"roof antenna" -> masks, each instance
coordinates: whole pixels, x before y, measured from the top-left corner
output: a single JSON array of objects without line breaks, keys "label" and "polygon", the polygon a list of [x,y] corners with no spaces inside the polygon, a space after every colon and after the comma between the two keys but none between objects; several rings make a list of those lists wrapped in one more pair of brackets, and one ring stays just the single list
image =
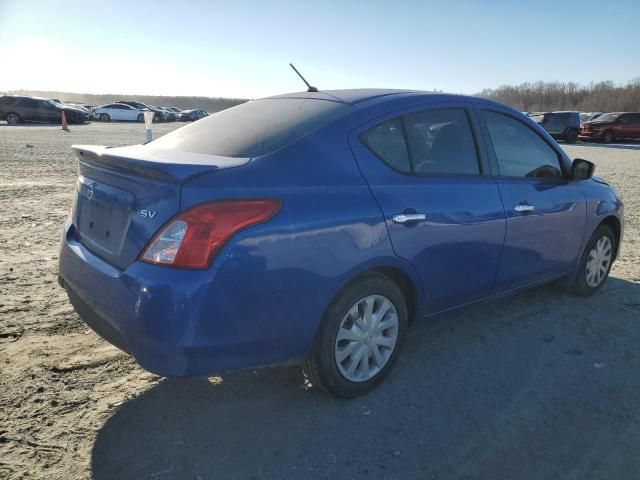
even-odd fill
[{"label": "roof antenna", "polygon": [[307,81],[300,73],[292,63],[289,64],[289,65],[308,87],[307,92],[318,92],[318,89],[315,87],[310,85]]}]

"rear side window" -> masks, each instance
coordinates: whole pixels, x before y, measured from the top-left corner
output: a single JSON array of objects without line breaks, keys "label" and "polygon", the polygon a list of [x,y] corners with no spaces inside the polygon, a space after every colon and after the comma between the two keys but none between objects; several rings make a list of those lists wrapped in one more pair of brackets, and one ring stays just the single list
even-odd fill
[{"label": "rear side window", "polygon": [[401,120],[400,117],[384,122],[368,130],[362,134],[361,139],[366,146],[391,168],[402,173],[408,174],[412,171]]},{"label": "rear side window", "polygon": [[480,173],[473,135],[465,110],[460,108],[425,110],[416,112],[384,122],[366,131],[361,137],[363,143],[391,168],[402,173],[418,175],[419,176],[444,174],[455,175],[476,175]]},{"label": "rear side window", "polygon": [[352,110],[352,105],[339,102],[312,99],[278,98],[251,101],[205,117],[187,126],[171,132],[148,144],[153,147],[199,153],[235,157],[254,157],[273,152],[295,141],[314,130],[344,115]]},{"label": "rear side window", "polygon": [[38,101],[36,99],[28,98],[21,98],[16,102],[16,106],[18,106],[28,108],[36,108],[40,105],[38,105]]},{"label": "rear side window", "polygon": [[490,135],[501,176],[513,177],[544,178],[553,178],[562,176],[558,155],[554,149],[529,127],[512,117],[500,113],[489,111],[482,111]]},{"label": "rear side window", "polygon": [[443,174],[470,175],[476,175],[480,173],[473,135],[464,109],[455,109],[426,110],[410,114],[405,116],[406,135],[414,171],[418,175]]}]

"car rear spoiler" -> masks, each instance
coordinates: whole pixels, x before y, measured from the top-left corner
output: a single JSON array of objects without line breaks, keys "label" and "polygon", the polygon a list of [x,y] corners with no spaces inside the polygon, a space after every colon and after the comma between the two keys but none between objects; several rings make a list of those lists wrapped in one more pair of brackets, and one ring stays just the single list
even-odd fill
[{"label": "car rear spoiler", "polygon": [[72,145],[73,149],[80,162],[88,163],[107,169],[154,180],[172,183],[181,183],[195,176],[221,169],[242,166],[249,162],[251,158],[237,158],[169,150],[154,149],[148,146],[140,145],[113,148],[104,146],[86,145]]}]

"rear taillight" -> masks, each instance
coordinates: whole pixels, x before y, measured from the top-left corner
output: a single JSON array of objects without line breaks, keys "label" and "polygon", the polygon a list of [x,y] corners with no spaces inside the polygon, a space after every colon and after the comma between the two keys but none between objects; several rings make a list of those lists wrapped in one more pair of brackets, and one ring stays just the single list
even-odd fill
[{"label": "rear taillight", "polygon": [[202,269],[208,267],[224,245],[236,232],[247,227],[267,221],[275,215],[280,207],[280,201],[275,199],[250,199],[246,200],[234,200],[216,201],[195,206],[179,214],[161,228],[150,241],[138,259],[147,263],[189,269]]}]

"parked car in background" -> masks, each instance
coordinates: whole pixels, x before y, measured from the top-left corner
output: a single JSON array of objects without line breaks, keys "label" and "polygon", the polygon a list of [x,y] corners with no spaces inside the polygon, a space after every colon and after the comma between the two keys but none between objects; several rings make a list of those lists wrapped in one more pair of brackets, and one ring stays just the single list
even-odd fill
[{"label": "parked car in background", "polygon": [[178,119],[180,114],[183,112],[182,110],[176,107],[166,107],[170,110],[176,114],[176,119]]},{"label": "parked car in background", "polygon": [[580,113],[576,111],[557,111],[530,115],[531,118],[543,128],[553,137],[557,140],[563,140],[569,143],[574,143],[577,141],[580,128]]},{"label": "parked car in background", "polygon": [[580,121],[581,125],[585,122],[593,120],[597,118],[604,113],[602,112],[584,112],[580,113]]},{"label": "parked car in background", "polygon": [[617,193],[601,179],[593,177],[593,163],[571,158],[540,126],[510,107],[479,98],[413,91],[363,89],[296,93],[247,102],[175,130],[143,145],[116,148],[76,146],[79,174],[72,211],[65,222],[59,257],[59,281],[79,315],[104,338],[133,355],[144,368],[164,376],[206,376],[233,369],[299,360],[312,384],[348,398],[363,394],[382,381],[397,360],[411,320],[558,279],[580,295],[592,295],[602,287],[617,255],[623,231],[623,205]]},{"label": "parked car in background", "polygon": [[140,110],[145,109],[149,110],[154,112],[154,116],[153,121],[155,122],[159,122],[163,121],[165,116],[161,110],[149,105],[140,102],[132,101],[116,101],[115,103],[123,104],[131,106]]},{"label": "parked car in background", "polygon": [[80,110],[84,113],[84,120],[87,121],[91,120],[91,111],[80,104],[69,102],[62,102],[58,100],[54,99],[50,99],[54,102],[63,107],[69,107]]},{"label": "parked car in background", "polygon": [[598,140],[606,143],[610,143],[616,140],[629,139],[640,139],[640,112],[615,112],[613,113],[605,113],[601,115],[594,120],[583,123],[579,137],[582,140],[589,141]]},{"label": "parked car in background", "polygon": [[22,122],[60,123],[62,114],[64,111],[67,122],[72,123],[80,124],[85,122],[85,114],[82,110],[72,106],[60,104],[48,99],[38,97],[5,95],[0,97],[0,120],[6,120],[9,125],[15,125]]},{"label": "parked car in background", "polygon": [[186,110],[181,113],[179,117],[179,121],[195,121],[208,116],[210,114],[204,110],[194,109],[189,109],[191,110]]},{"label": "parked car in background", "polygon": [[137,108],[126,104],[116,103],[112,103],[95,108],[94,114],[98,120],[103,122],[116,121],[133,121],[144,122],[144,112],[149,111],[147,108]]},{"label": "parked car in background", "polygon": [[164,116],[164,120],[167,121],[171,122],[176,120],[176,114],[172,111],[170,110],[166,107],[156,107],[154,108],[160,109]]}]

